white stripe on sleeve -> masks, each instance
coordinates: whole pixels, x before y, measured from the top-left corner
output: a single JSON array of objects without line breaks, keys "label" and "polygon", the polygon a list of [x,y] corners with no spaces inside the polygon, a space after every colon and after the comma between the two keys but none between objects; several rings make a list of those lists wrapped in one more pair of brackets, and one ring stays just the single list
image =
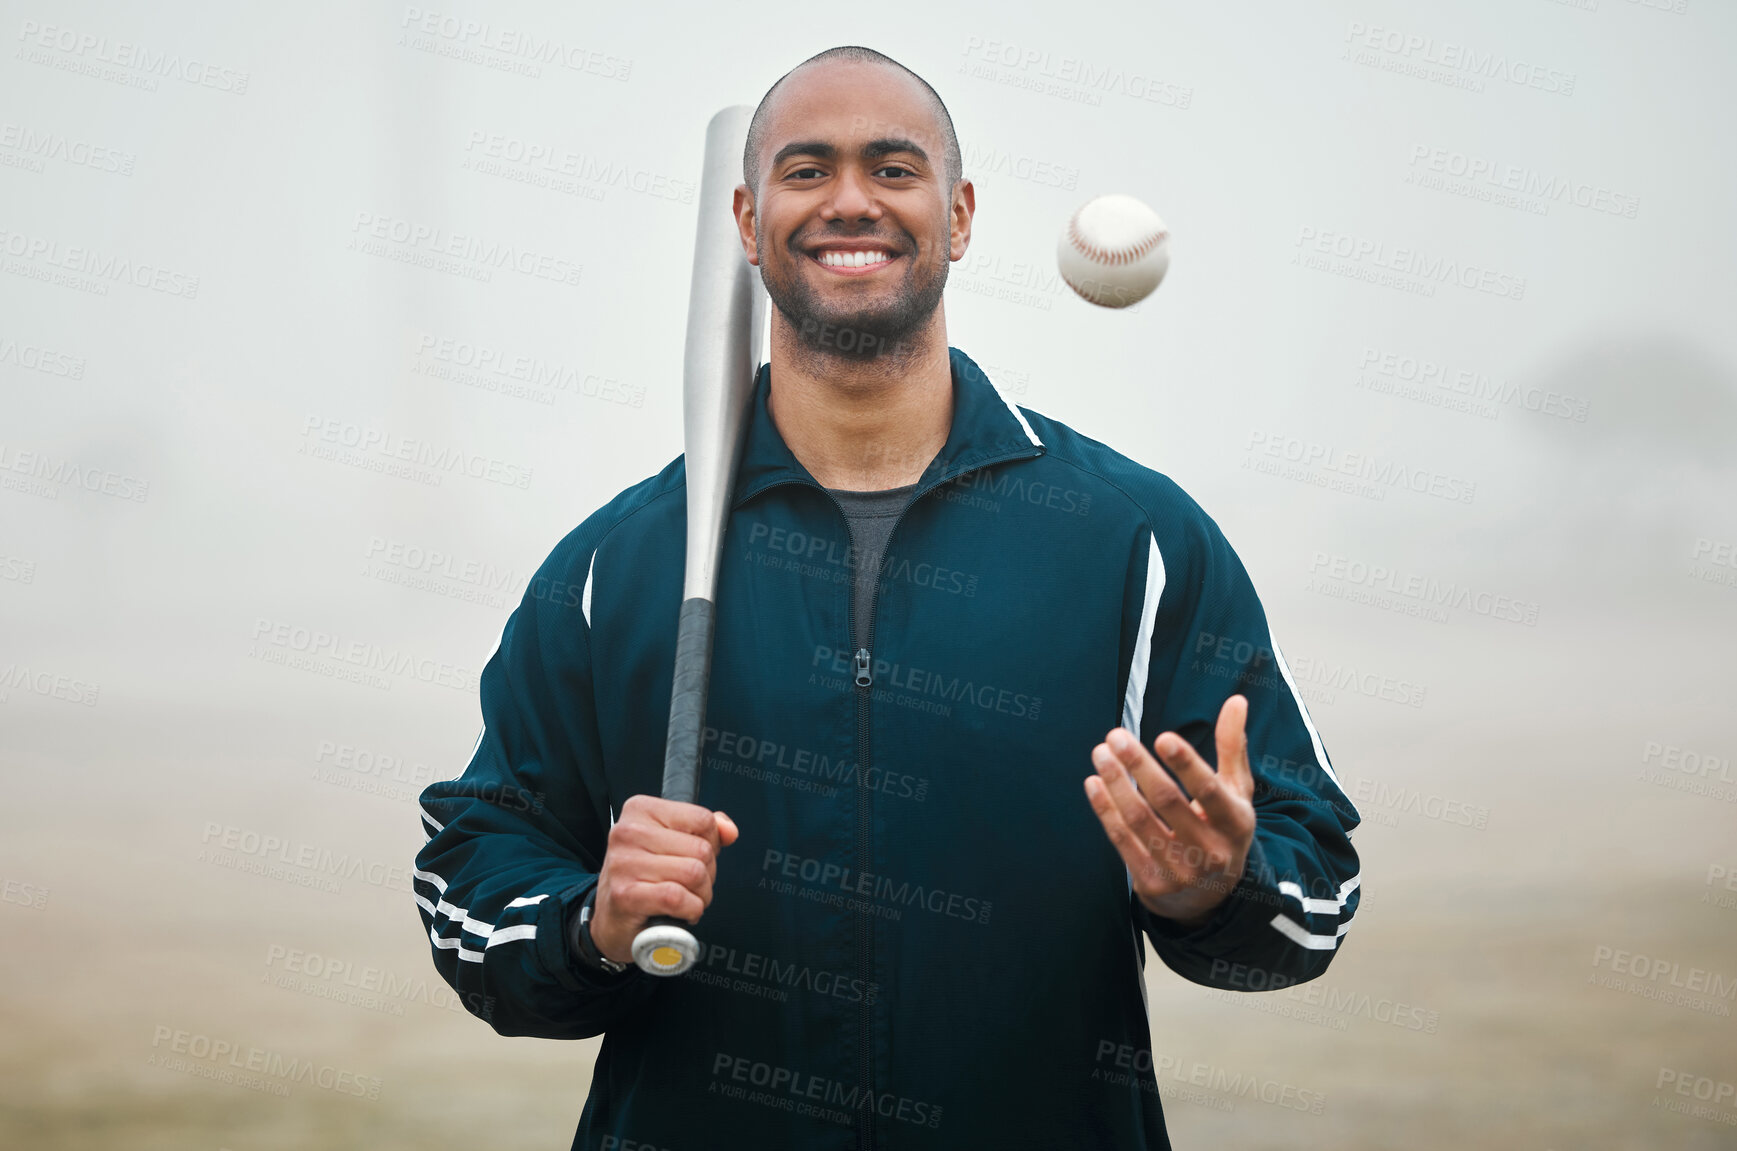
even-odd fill
[{"label": "white stripe on sleeve", "polygon": [[1165,587],[1166,575],[1162,556],[1154,534],[1149,534],[1149,555],[1141,617],[1130,668],[1122,715],[1122,725],[1132,733],[1137,741],[1141,739],[1140,727],[1151,652],[1152,635],[1158,605]]},{"label": "white stripe on sleeve", "polygon": [[[498,943],[536,939],[537,924],[519,924],[502,927],[471,917],[468,910],[450,903],[443,898],[432,904],[420,894],[414,894],[415,901],[431,918],[429,934],[435,948],[456,950],[460,960],[482,962],[484,951],[463,947],[462,934],[466,933],[482,938],[485,949]],[[549,896],[546,892],[533,896],[518,897],[508,902],[503,911],[538,905]],[[434,886],[443,894],[447,889],[447,882],[436,874],[418,869],[414,871],[415,877]],[[440,935],[443,918],[449,925],[458,925],[461,930],[460,938]]]},{"label": "white stripe on sleeve", "polygon": [[582,614],[589,629],[591,625],[592,585],[592,575],[594,570],[596,554],[594,549],[588,566],[582,594]]},{"label": "white stripe on sleeve", "polygon": [[1334,935],[1322,935],[1310,933],[1305,927],[1281,913],[1273,918],[1270,925],[1298,945],[1306,949],[1315,950],[1335,950],[1339,939],[1348,931],[1349,923],[1342,923]]},{"label": "white stripe on sleeve", "polygon": [[1360,886],[1360,874],[1352,877],[1339,887],[1337,898],[1327,899],[1306,897],[1300,885],[1290,880],[1282,880],[1277,885],[1280,893],[1297,899],[1306,913],[1339,914],[1344,907],[1350,894]]},{"label": "white stripe on sleeve", "polygon": [[1345,797],[1355,816],[1361,821],[1361,816],[1333,770],[1317,730],[1297,688],[1294,679],[1277,641],[1269,628],[1269,636],[1277,665],[1297,707],[1310,738],[1317,761],[1327,776]]}]

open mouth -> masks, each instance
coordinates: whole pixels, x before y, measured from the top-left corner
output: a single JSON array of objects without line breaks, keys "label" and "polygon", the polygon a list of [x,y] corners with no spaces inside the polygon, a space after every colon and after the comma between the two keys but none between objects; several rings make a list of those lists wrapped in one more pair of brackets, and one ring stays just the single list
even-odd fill
[{"label": "open mouth", "polygon": [[892,263],[897,257],[896,253],[876,247],[854,248],[829,248],[809,253],[811,258],[827,269],[842,274],[860,274],[870,272]]}]

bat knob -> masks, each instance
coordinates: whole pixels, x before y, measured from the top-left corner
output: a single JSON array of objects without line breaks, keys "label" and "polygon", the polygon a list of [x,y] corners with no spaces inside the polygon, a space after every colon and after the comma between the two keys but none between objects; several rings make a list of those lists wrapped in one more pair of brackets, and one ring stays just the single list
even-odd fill
[{"label": "bat knob", "polygon": [[699,959],[700,945],[687,924],[675,919],[660,917],[649,920],[644,928],[635,936],[632,946],[632,955],[637,966],[646,973],[659,976],[677,976],[688,970]]}]

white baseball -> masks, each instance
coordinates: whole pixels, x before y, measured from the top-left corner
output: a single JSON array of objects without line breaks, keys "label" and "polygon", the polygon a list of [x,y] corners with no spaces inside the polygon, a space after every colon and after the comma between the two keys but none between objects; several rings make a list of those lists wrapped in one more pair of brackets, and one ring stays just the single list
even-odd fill
[{"label": "white baseball", "polygon": [[1141,301],[1158,286],[1168,269],[1168,231],[1160,217],[1144,203],[1128,195],[1110,194],[1091,200],[1076,210],[1058,240],[1057,259],[1061,276],[1083,299],[1103,307],[1123,308]]}]

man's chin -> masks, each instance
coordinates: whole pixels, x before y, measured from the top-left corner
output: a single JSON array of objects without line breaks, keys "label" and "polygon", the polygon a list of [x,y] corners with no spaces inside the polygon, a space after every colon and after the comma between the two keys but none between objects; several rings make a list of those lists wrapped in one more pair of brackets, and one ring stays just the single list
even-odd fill
[{"label": "man's chin", "polygon": [[923,326],[922,322],[911,323],[905,317],[877,311],[828,314],[811,314],[796,320],[794,326],[799,340],[813,352],[848,359],[865,360],[882,356],[899,355],[909,350],[913,339]]},{"label": "man's chin", "polygon": [[[909,356],[915,343],[935,315],[940,302],[940,292],[925,290],[912,294],[907,284],[878,286],[871,293],[834,292],[847,285],[840,283],[818,284],[800,279],[778,282],[767,279],[768,293],[804,348],[819,356],[856,360]],[[869,288],[866,282],[851,286]]]}]

